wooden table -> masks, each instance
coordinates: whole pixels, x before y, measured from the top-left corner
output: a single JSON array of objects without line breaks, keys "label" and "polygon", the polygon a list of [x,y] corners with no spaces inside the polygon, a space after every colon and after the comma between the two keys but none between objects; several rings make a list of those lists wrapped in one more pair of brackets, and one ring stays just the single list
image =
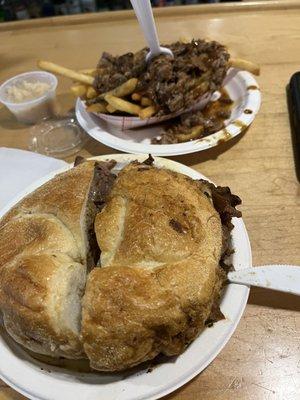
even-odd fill
[{"label": "wooden table", "polygon": [[[261,66],[261,76],[258,80],[261,86],[263,101],[260,112],[253,124],[243,135],[216,148],[204,152],[173,158],[200,171],[220,185],[229,185],[243,200],[243,217],[248,229],[252,245],[254,265],[273,263],[300,264],[300,190],[295,174],[285,91],[286,85],[291,75],[300,68],[300,1],[284,0],[233,4],[180,7],[155,10],[161,40],[166,43],[174,41],[180,36],[205,37],[218,40],[228,45],[233,54],[258,62]],[[253,400],[300,400],[300,300],[290,295],[272,292],[260,289],[252,289],[245,313],[234,335],[220,354],[208,368],[191,382],[167,398],[176,400],[220,399]],[[107,13],[55,18],[6,24],[0,24],[0,82],[18,73],[35,69],[36,59],[46,59],[78,69],[94,66],[103,50],[119,53],[140,48],[144,43],[139,27],[131,12]],[[16,123],[6,109],[0,107],[0,146],[26,149],[29,130]],[[82,151],[81,155],[94,155],[116,153],[111,149],[91,140]],[[65,106],[71,106],[73,101],[68,92],[68,80],[60,79],[58,91],[60,99]],[[0,400],[25,398],[0,382]]]}]

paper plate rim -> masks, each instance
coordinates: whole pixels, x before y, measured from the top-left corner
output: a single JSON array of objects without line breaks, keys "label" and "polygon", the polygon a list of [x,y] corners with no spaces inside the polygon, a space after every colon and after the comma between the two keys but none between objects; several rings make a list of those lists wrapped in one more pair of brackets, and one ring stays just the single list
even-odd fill
[{"label": "paper plate rim", "polygon": [[[223,348],[231,337],[239,322],[246,305],[249,293],[249,287],[240,285],[230,284],[226,289],[221,305],[225,303],[229,305],[233,296],[236,300],[233,305],[234,316],[232,320],[220,321],[212,327],[204,330],[210,339],[212,339],[211,333],[215,332],[218,338],[217,343],[211,344],[211,351],[204,361],[198,362],[193,359],[194,365],[187,364],[184,355],[188,352],[193,351],[192,347],[197,347],[203,333],[191,344],[183,354],[178,357],[174,365],[162,364],[151,373],[155,375],[157,370],[169,377],[170,382],[165,382],[155,390],[145,389],[146,393],[138,393],[142,386],[136,385],[130,386],[131,376],[127,383],[131,397],[118,393],[118,400],[155,400],[172,392],[191,380],[210,364]],[[98,392],[90,392],[90,385],[82,384],[78,388],[78,383],[66,381],[53,377],[54,374],[42,375],[35,364],[43,364],[32,362],[30,356],[21,361],[6,344],[5,340],[0,334],[0,346],[3,356],[0,360],[0,378],[10,386],[30,399],[39,400],[69,400],[79,395],[86,400],[96,400],[100,395],[108,400],[114,399],[114,383],[107,385],[108,392],[104,391],[103,386],[98,385]],[[236,250],[236,258],[234,262],[237,269],[252,267],[251,247],[245,226],[242,220],[234,218],[234,228],[232,234],[235,244],[240,243]],[[32,183],[0,211],[0,217],[4,215],[10,208],[26,195],[30,193],[57,174],[70,169],[72,164],[59,169]],[[207,179],[204,175],[184,165],[171,160],[155,157],[155,162],[158,167],[166,167],[185,174],[194,179]],[[92,158],[103,160],[114,159],[119,163],[127,163],[133,160],[143,160],[148,155],[116,154],[92,157]],[[174,374],[174,369],[184,369],[176,379],[168,372],[169,368]],[[62,397],[53,396],[54,384],[59,387]],[[145,380],[151,379],[151,374],[142,374]],[[23,372],[16,376],[15,372],[19,368]],[[26,352],[20,349],[16,343],[15,347],[19,349],[21,354]],[[44,364],[46,368],[52,368]],[[14,367],[15,362],[18,368]],[[219,330],[223,333],[218,334]],[[139,376],[133,378],[139,379]]]}]

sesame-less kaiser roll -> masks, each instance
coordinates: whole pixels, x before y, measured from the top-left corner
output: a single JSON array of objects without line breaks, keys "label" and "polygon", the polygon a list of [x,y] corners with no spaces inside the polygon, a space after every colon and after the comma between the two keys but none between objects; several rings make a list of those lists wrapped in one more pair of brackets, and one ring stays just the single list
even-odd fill
[{"label": "sesame-less kaiser roll", "polygon": [[[104,166],[95,166],[95,162],[86,162],[57,176],[26,197],[0,220],[0,309],[3,315],[4,326],[10,335],[19,343],[31,351],[53,357],[80,358],[84,356],[82,344],[79,336],[81,324],[81,299],[85,285],[88,264],[94,265],[93,251],[88,233],[93,224],[96,208],[93,199],[95,185],[104,192],[101,182],[108,182],[110,173]],[[99,181],[99,174],[103,179]]]},{"label": "sesame-less kaiser roll", "polygon": [[133,163],[123,169],[118,176],[104,208],[96,217],[95,226],[96,237],[101,251],[101,268],[94,268],[88,277],[83,303],[82,337],[84,350],[90,360],[92,368],[103,371],[113,371],[125,369],[153,358],[160,353],[171,355],[180,354],[185,348],[201,331],[211,311],[212,305],[219,294],[222,282],[222,276],[219,266],[222,244],[222,226],[219,214],[214,207],[209,197],[209,188],[203,183],[197,182],[181,174],[147,165]]},{"label": "sesame-less kaiser roll", "polygon": [[152,166],[150,158],[143,163],[134,162],[125,167],[116,178],[111,172],[114,163],[87,161],[53,178],[19,202],[0,221],[0,310],[6,330],[14,340],[39,358],[46,356],[47,362],[64,357],[71,360],[85,358],[89,360],[91,368],[101,371],[119,371],[152,359],[158,354],[177,355],[201,332],[207,320],[216,320],[212,311],[216,310],[222,284],[226,275],[219,265],[229,252],[231,217],[240,215],[235,206],[241,201],[226,188],[217,187],[205,181],[195,181],[181,174]]}]

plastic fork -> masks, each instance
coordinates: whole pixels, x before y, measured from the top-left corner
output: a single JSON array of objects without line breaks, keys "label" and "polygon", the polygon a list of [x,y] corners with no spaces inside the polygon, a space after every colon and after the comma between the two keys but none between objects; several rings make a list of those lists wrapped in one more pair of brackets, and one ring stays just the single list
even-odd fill
[{"label": "plastic fork", "polygon": [[168,55],[174,57],[172,52],[170,49],[160,46],[154,19],[150,0],[131,0],[131,3],[134,10],[139,23],[142,30],[147,43],[150,50],[146,56],[146,61],[149,62],[153,58],[161,54]]}]

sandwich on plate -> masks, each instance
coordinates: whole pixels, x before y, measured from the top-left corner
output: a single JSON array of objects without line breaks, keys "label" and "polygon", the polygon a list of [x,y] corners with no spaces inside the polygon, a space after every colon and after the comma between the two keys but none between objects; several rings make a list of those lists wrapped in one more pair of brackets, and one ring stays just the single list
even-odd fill
[{"label": "sandwich on plate", "polygon": [[115,161],[102,162],[81,160],[76,166],[56,176],[16,204],[0,221],[0,308],[6,330],[13,339],[33,354],[54,358],[87,359],[92,369],[100,371],[117,371],[127,369],[163,354],[167,356],[179,355],[196,338],[205,327],[223,317],[218,306],[228,267],[225,260],[231,254],[230,233],[233,227],[231,219],[242,214],[234,208],[241,200],[231,193],[229,188],[217,187],[206,181],[196,181],[182,174],[163,168],[157,168],[150,156],[145,162],[131,162],[115,174]]}]

